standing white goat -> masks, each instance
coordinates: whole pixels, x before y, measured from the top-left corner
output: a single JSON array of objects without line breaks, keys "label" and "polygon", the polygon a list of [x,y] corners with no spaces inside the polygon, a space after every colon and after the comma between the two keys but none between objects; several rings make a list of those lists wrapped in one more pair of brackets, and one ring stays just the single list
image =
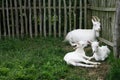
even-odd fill
[{"label": "standing white goat", "polygon": [[[93,62],[88,60],[91,58],[85,55],[84,47],[88,46],[87,45],[87,42],[83,41],[78,41],[80,42],[76,43],[76,50],[72,52],[67,53],[64,57],[64,59],[68,65],[69,64],[75,66],[89,67],[96,67],[99,65],[96,65],[101,63],[97,62]],[[87,64],[84,64],[85,63]]]},{"label": "standing white goat", "polygon": [[96,37],[99,37],[99,32],[101,28],[100,27],[100,20],[97,16],[93,16],[92,22],[93,24],[93,28],[91,29],[77,29],[69,32],[66,36],[64,41],[70,41],[68,42],[72,45],[70,46],[74,46],[76,42],[81,41],[96,41]]},{"label": "standing white goat", "polygon": [[103,61],[107,58],[110,53],[110,51],[108,47],[106,46],[101,46],[100,48],[99,43],[100,42],[94,41],[96,42],[91,42],[92,52],[93,50],[93,56],[89,59],[95,58],[96,61]]}]

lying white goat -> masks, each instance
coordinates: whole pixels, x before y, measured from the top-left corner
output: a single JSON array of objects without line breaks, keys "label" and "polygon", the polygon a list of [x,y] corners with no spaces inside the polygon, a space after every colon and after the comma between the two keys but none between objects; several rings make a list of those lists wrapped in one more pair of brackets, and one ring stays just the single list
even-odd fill
[{"label": "lying white goat", "polygon": [[81,41],[96,41],[96,37],[99,37],[100,25],[100,19],[98,17],[94,16],[92,20],[93,26],[93,28],[91,29],[77,29],[69,32],[66,36],[64,41],[70,41],[68,42],[72,45],[70,46],[74,46],[76,42]]},{"label": "lying white goat", "polygon": [[91,42],[91,44],[92,50],[94,54],[93,55],[90,59],[95,58],[96,61],[103,61],[107,58],[110,53],[110,51],[108,47],[106,46],[101,46],[100,48],[99,43],[100,42],[94,41],[96,42]]},{"label": "lying white goat", "polygon": [[[93,62],[88,60],[91,58],[85,55],[84,47],[88,46],[87,45],[87,42],[83,41],[78,41],[80,42],[76,43],[76,47],[77,49],[75,51],[67,53],[64,57],[64,59],[68,65],[69,64],[75,66],[89,67],[96,67],[99,65],[96,65],[101,63],[97,62]],[[87,64],[84,64],[85,63]]]}]

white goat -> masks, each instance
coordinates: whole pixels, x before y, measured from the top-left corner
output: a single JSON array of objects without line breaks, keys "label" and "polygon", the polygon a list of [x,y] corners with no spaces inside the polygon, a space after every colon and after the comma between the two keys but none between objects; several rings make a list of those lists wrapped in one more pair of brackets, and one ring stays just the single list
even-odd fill
[{"label": "white goat", "polygon": [[74,46],[76,42],[81,41],[96,41],[96,37],[99,37],[100,25],[100,19],[98,17],[94,16],[93,17],[92,21],[93,25],[93,28],[91,29],[77,29],[69,32],[66,36],[64,41],[70,41],[68,42],[72,45],[70,46]]},{"label": "white goat", "polygon": [[103,61],[107,58],[110,53],[110,51],[108,47],[106,46],[101,46],[100,48],[99,43],[100,42],[94,41],[96,42],[91,42],[91,44],[92,50],[94,54],[93,55],[90,59],[95,58],[96,61]]},{"label": "white goat", "polygon": [[[88,46],[87,45],[87,42],[83,41],[78,41],[80,42],[76,43],[76,47],[77,49],[75,51],[67,53],[64,57],[64,59],[68,65],[69,64],[75,66],[89,67],[96,67],[99,65],[96,65],[101,63],[97,62],[93,62],[88,60],[91,58],[85,55],[84,47]],[[84,64],[85,63],[87,64]]]}]

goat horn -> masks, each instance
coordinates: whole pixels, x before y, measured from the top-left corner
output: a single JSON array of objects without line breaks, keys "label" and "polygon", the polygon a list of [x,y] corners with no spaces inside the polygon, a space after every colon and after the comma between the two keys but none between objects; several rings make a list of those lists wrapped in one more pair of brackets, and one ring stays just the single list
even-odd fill
[{"label": "goat horn", "polygon": [[100,20],[96,15],[95,18],[96,18],[99,23],[100,21]]},{"label": "goat horn", "polygon": [[95,21],[97,21],[94,15],[93,17],[92,15],[92,19]]}]

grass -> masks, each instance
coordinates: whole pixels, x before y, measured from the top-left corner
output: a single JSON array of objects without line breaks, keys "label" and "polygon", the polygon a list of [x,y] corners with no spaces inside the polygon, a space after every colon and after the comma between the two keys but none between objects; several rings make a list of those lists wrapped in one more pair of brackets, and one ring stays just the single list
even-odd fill
[{"label": "grass", "polygon": [[18,39],[14,39],[0,40],[0,80],[98,80],[102,79],[111,80],[118,80],[120,77],[118,74],[120,74],[120,61],[115,59],[114,60],[112,53],[110,56],[106,61],[100,63],[103,63],[97,69],[95,68],[89,68],[75,67],[67,65],[64,61],[63,58],[66,53],[71,51],[73,50],[71,46],[68,44],[61,42],[64,40],[61,38],[37,38],[33,39],[27,38],[22,40]]}]

